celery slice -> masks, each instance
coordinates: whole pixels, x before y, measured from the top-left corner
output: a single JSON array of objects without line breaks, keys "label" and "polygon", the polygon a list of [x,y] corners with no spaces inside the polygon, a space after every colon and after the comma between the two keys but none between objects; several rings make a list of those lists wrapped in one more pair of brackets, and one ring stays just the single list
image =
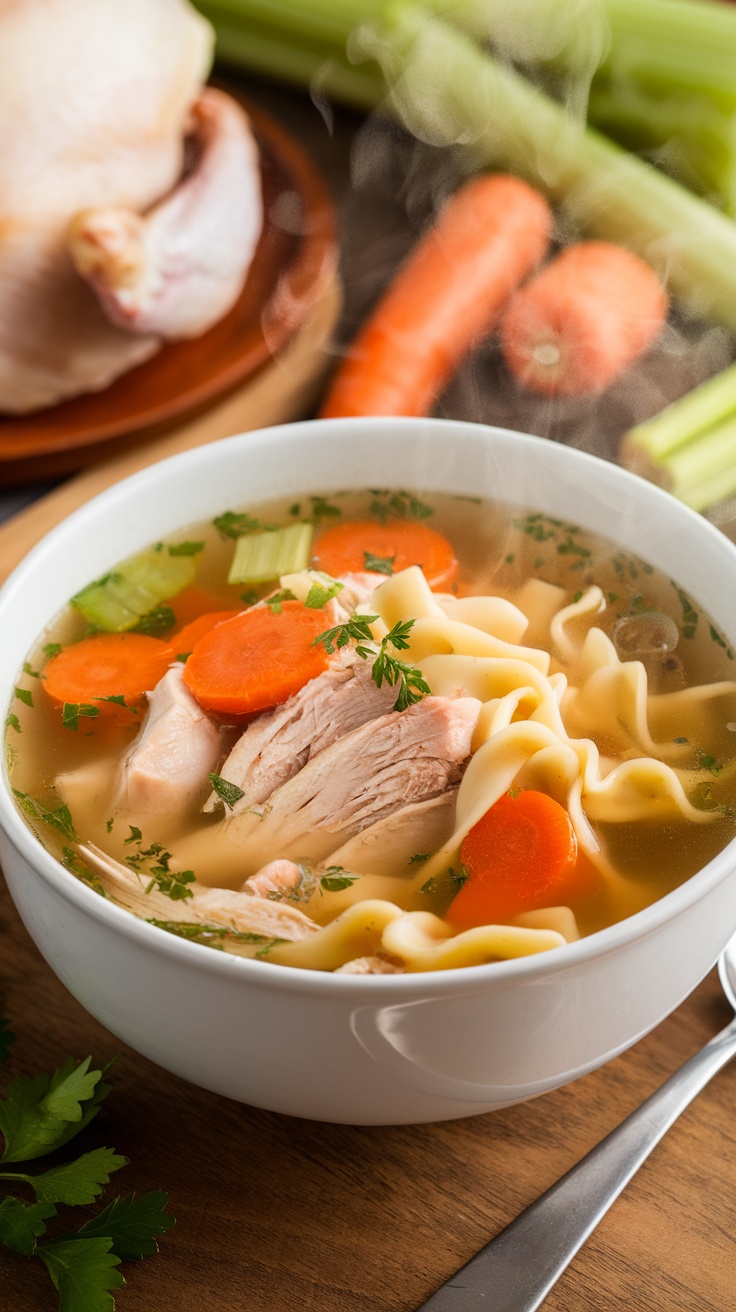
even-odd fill
[{"label": "celery slice", "polygon": [[71,599],[71,603],[95,628],[109,632],[121,632],[134,628],[144,616],[191,584],[196,574],[196,562],[191,556],[171,556],[165,548],[158,550],[152,548],[124,562],[108,575],[84,588]]},{"label": "celery slice", "polygon": [[229,584],[260,583],[272,581],[283,575],[297,573],[307,568],[310,560],[313,526],[305,522],[290,525],[280,529],[256,533],[238,538],[228,579]]}]

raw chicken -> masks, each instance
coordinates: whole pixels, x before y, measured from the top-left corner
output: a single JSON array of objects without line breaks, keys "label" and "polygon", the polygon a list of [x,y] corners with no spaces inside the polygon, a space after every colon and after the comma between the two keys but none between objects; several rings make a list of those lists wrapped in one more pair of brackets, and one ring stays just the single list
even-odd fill
[{"label": "raw chicken", "polygon": [[[0,410],[23,413],[89,390],[97,390],[160,349],[164,335],[202,331],[212,320],[214,302],[227,307],[224,283],[230,280],[231,299],[236,298],[261,220],[260,182],[247,121],[236,107],[225,109],[220,93],[200,93],[212,59],[212,32],[208,22],[182,0],[0,0]],[[128,212],[128,224],[143,236],[135,277],[145,285],[146,318],[138,315],[139,331],[129,332],[110,322],[90,286],[77,274],[68,249],[68,232],[77,214],[102,209]],[[176,189],[185,167],[185,138],[194,131],[199,137],[198,168]],[[186,254],[176,295],[172,278],[173,245]],[[244,232],[234,233],[230,205],[241,223],[246,194],[253,208]],[[222,193],[223,160],[237,160],[237,174]],[[190,289],[202,322],[181,316]],[[202,291],[209,277],[217,294],[209,298]],[[78,221],[73,245],[80,260]],[[232,241],[243,242],[236,259]],[[150,220],[138,220],[155,206]],[[172,230],[174,215],[183,223]]]}]

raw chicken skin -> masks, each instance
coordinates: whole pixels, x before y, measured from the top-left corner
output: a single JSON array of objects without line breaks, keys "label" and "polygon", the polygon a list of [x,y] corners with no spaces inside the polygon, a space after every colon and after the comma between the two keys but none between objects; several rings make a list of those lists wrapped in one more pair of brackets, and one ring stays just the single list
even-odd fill
[{"label": "raw chicken skin", "polygon": [[80,211],[113,207],[144,214],[175,189],[184,165],[184,142],[212,57],[212,29],[185,0],[0,0],[0,409],[23,414],[82,392],[100,389],[160,348],[159,330],[136,335],[111,324],[91,288],[78,276],[67,248],[68,227]]}]

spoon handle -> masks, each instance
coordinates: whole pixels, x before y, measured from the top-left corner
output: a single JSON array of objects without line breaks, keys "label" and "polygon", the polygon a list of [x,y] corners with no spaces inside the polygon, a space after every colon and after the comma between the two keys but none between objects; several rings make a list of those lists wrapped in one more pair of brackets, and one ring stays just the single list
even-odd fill
[{"label": "spoon handle", "polygon": [[420,1307],[417,1312],[535,1312],[584,1242],[675,1120],[710,1080],[736,1053],[736,1019],[709,1042],[555,1184],[525,1210]]}]

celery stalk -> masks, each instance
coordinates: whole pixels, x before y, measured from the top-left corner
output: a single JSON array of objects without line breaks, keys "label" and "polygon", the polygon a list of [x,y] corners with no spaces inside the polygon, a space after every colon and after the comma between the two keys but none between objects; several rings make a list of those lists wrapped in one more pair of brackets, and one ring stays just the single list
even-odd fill
[{"label": "celery stalk", "polygon": [[546,193],[586,233],[623,243],[661,270],[671,288],[693,311],[713,318],[736,330],[736,224],[668,178],[592,130],[581,130],[560,106],[511,69],[494,61],[467,37],[441,21],[406,8],[397,8],[379,31],[354,38],[348,52],[357,59],[364,54],[380,62],[389,87],[389,107],[416,136],[437,145],[461,145],[476,167],[499,167],[514,170]]},{"label": "celery stalk", "polygon": [[283,575],[300,572],[308,567],[314,526],[309,523],[296,523],[280,529],[254,533],[241,537],[237,541],[228,580],[229,584],[258,583],[273,581]]},{"label": "celery stalk", "polygon": [[666,459],[675,451],[723,420],[736,418],[736,363],[697,387],[687,395],[676,401],[652,419],[640,424],[626,435],[625,445],[627,452],[636,450],[656,463]]},{"label": "celery stalk", "polygon": [[700,511],[732,495],[736,490],[736,414],[677,451],[660,466],[660,481],[676,496],[694,509]]}]

